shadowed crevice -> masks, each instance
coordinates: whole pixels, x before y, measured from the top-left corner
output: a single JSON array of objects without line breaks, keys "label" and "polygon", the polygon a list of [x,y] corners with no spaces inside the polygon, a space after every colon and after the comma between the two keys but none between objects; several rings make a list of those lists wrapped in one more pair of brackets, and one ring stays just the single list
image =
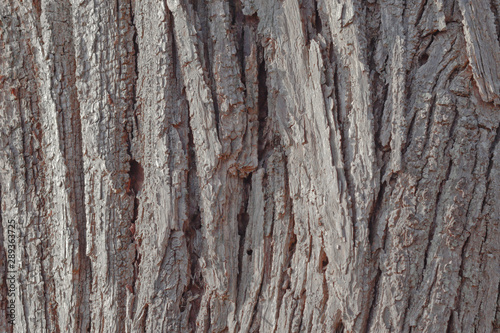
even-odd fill
[{"label": "shadowed crevice", "polygon": [[373,281],[370,306],[369,307],[368,316],[366,321],[366,325],[364,331],[366,333],[370,332],[370,325],[373,323],[375,311],[379,297],[378,294],[379,294],[378,290],[381,279],[382,273],[380,267],[378,267],[376,275]]},{"label": "shadowed crevice", "polygon": [[129,161],[130,165],[129,174],[129,181],[127,189],[127,194],[131,195],[135,197],[137,196],[142,188],[142,187],[144,180],[144,170],[140,163],[138,162],[134,159],[133,159]]},{"label": "shadowed crevice", "polygon": [[323,25],[322,21],[318,7],[318,0],[313,0],[314,8],[314,16],[313,27],[316,32],[316,34],[320,34],[322,31]]},{"label": "shadowed crevice", "polygon": [[238,288],[241,280],[242,269],[243,255],[252,255],[253,251],[252,249],[244,249],[246,233],[250,217],[248,213],[248,208],[249,200],[252,188],[252,173],[243,180],[243,187],[241,193],[242,196],[240,210],[237,216],[237,223],[239,239],[238,265],[237,284]]},{"label": "shadowed crevice", "polygon": [[303,33],[306,46],[310,46],[310,41],[316,38],[318,34],[320,34],[322,30],[322,21],[319,14],[318,5],[317,0],[299,0],[298,3],[301,20],[301,26]]},{"label": "shadowed crevice", "polygon": [[189,311],[188,318],[188,326],[194,333],[197,329],[196,322],[201,306],[201,303],[205,290],[202,272],[199,261],[202,249],[200,248],[201,244],[200,240],[202,224],[199,202],[200,202],[199,187],[197,173],[196,154],[192,129],[188,120],[188,130],[187,134],[188,138],[187,154],[188,164],[187,184],[188,188],[188,223],[184,223],[184,234],[186,238],[186,244],[188,255],[188,267],[189,271],[187,272],[188,282],[182,295],[180,303],[180,312]]},{"label": "shadowed crevice", "polygon": [[269,140],[267,138],[267,133],[269,133],[268,116],[268,100],[267,77],[265,57],[263,49],[259,44],[257,48],[258,54],[258,59],[259,63],[258,68],[258,73],[257,77],[258,81],[258,119],[259,123],[258,136],[258,160],[259,162],[263,160],[266,151],[268,151]]},{"label": "shadowed crevice", "polygon": [[137,29],[135,21],[135,1],[130,0],[130,5],[131,27],[133,30],[133,35],[132,39],[134,52],[133,56],[134,68],[134,74],[132,85],[132,110],[134,122],[134,126],[130,133],[131,139],[134,139],[134,129],[139,133],[139,125],[137,113],[138,104],[137,103],[137,89],[139,73],[138,68],[139,46],[137,40]]},{"label": "shadowed crevice", "polygon": [[335,333],[344,333],[344,325],[342,321],[340,321],[337,325],[335,329]]},{"label": "shadowed crevice", "polygon": [[138,194],[140,193],[144,179],[144,169],[135,159],[130,160],[129,180],[127,188],[127,194],[133,196],[133,214],[129,230],[131,235],[131,243],[134,243],[135,251],[135,255],[132,263],[133,269],[133,276],[130,288],[132,293],[135,293],[135,287],[138,274],[138,268],[141,258],[137,247],[141,245],[136,242],[135,232],[136,230],[136,222],[138,218],[139,202]]}]

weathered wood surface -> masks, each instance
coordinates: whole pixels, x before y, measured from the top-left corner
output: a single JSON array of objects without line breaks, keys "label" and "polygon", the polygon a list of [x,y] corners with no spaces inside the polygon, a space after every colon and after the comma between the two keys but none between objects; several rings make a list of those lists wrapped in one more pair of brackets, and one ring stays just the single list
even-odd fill
[{"label": "weathered wood surface", "polygon": [[[143,0],[121,1],[54,0],[34,1],[6,0],[0,2],[0,332],[500,332],[500,45],[500,1],[496,0],[366,0]],[[16,220],[16,326],[7,324],[6,256],[8,220]]]}]

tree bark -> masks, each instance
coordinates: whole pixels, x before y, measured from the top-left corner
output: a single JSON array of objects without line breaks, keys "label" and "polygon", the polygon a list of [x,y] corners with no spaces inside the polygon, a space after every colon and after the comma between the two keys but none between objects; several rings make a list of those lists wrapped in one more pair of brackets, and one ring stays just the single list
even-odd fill
[{"label": "tree bark", "polygon": [[0,3],[0,332],[500,332],[500,45],[500,0],[165,0],[95,1],[81,0],[5,0]]}]

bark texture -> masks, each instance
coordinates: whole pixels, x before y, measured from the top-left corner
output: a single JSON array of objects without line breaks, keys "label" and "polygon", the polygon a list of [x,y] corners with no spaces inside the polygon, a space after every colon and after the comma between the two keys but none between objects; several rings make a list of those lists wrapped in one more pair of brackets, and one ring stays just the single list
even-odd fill
[{"label": "bark texture", "polygon": [[[105,0],[1,0],[0,5],[0,332],[500,332],[500,45],[500,0]],[[16,222],[16,326],[8,324],[7,252],[8,222]]]}]

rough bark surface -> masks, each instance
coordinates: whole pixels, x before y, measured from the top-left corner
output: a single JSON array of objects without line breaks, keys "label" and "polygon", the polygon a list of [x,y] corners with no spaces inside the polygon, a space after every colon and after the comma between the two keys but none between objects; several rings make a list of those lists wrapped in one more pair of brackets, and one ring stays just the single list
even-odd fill
[{"label": "rough bark surface", "polygon": [[[72,0],[0,1],[0,332],[500,332],[500,0],[126,0],[104,1]],[[16,222],[16,325],[8,324],[8,222]]]}]

